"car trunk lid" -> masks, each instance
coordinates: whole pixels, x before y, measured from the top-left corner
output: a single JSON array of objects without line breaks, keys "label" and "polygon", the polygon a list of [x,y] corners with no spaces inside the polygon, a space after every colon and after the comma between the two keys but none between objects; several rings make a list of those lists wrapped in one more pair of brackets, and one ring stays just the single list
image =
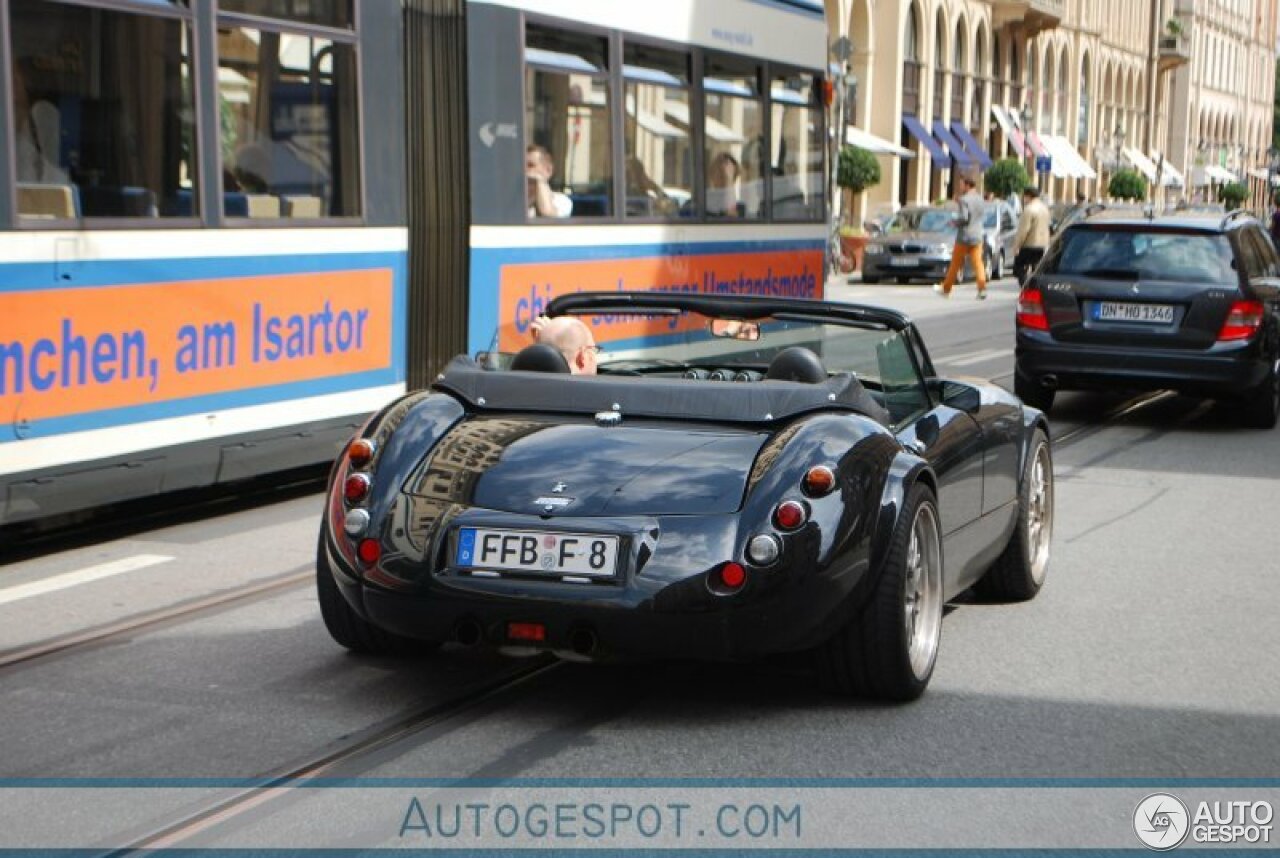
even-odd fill
[{"label": "car trunk lid", "polygon": [[740,509],[751,467],[769,432],[653,422],[605,427],[577,419],[532,418],[494,415],[473,417],[456,427],[437,445],[405,487],[408,494],[454,503],[516,513],[590,516],[712,514],[732,512]]}]

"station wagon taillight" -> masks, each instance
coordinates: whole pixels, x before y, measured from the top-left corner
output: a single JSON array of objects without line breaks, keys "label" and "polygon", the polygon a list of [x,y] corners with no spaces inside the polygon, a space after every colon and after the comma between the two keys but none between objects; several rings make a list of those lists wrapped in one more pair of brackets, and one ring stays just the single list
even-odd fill
[{"label": "station wagon taillight", "polygon": [[1264,305],[1257,301],[1236,301],[1232,305],[1230,310],[1217,338],[1218,342],[1231,341],[1249,340],[1261,327],[1265,311]]},{"label": "station wagon taillight", "polygon": [[1021,290],[1018,300],[1016,315],[1016,322],[1018,326],[1045,331],[1050,330],[1042,296],[1040,289],[1028,286]]}]

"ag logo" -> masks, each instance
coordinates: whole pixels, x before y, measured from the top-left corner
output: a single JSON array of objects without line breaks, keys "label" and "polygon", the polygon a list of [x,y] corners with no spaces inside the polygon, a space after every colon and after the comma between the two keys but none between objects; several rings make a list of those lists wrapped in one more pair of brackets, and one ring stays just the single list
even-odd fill
[{"label": "ag logo", "polygon": [[1144,845],[1151,849],[1159,851],[1169,850],[1181,845],[1186,838],[1190,827],[1190,820],[1187,808],[1178,798],[1168,794],[1158,793],[1147,797],[1140,802],[1134,811],[1133,822],[1135,832]]}]

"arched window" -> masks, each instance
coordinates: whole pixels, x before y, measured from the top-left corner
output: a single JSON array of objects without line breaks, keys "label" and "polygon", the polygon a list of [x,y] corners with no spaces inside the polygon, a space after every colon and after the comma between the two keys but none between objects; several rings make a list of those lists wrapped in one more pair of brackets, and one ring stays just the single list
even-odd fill
[{"label": "arched window", "polygon": [[920,54],[919,19],[916,7],[913,3],[909,8],[907,24],[904,36],[904,60],[919,62],[921,58]]},{"label": "arched window", "polygon": [[1082,60],[1076,136],[1078,145],[1085,147],[1088,143],[1092,103],[1090,94],[1091,88],[1090,56],[1086,53]]}]

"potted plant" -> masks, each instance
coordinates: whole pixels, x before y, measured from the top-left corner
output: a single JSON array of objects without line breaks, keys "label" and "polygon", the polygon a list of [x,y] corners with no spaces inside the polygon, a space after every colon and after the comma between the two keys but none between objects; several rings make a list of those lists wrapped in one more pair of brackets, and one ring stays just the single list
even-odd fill
[{"label": "potted plant", "polygon": [[1183,34],[1183,26],[1182,21],[1178,18],[1174,17],[1169,19],[1164,26],[1167,34],[1175,39]]},{"label": "potted plant", "polygon": [[1032,183],[1023,163],[1019,159],[1009,158],[997,161],[986,172],[984,176],[984,183],[985,189],[991,192],[998,198],[1007,199],[1019,193]]},{"label": "potted plant", "polygon": [[1108,194],[1117,199],[1137,201],[1146,199],[1147,185],[1145,178],[1135,170],[1123,169],[1113,174],[1108,185]]},{"label": "potted plant", "polygon": [[[842,208],[847,213],[852,210],[853,197],[881,182],[881,168],[876,156],[868,151],[849,144],[840,150],[837,167],[837,185],[845,190]],[[840,228],[841,252],[849,271],[861,268],[863,251],[868,240],[862,229],[856,226],[845,225]]]},{"label": "potted plant", "polygon": [[1222,185],[1218,191],[1219,200],[1223,203],[1228,211],[1240,208],[1249,195],[1248,189],[1243,183],[1233,182]]}]

